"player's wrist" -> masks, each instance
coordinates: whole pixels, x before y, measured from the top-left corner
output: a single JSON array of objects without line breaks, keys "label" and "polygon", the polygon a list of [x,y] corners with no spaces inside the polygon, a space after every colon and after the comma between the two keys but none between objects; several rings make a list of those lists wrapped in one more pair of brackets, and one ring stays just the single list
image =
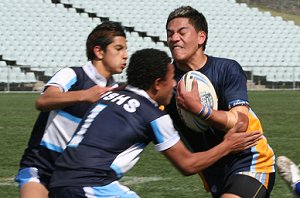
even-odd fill
[{"label": "player's wrist", "polygon": [[202,105],[202,109],[201,107],[200,111],[198,111],[197,116],[201,118],[202,120],[206,120],[210,117],[212,113],[212,109],[208,106],[206,105]]},{"label": "player's wrist", "polygon": [[222,154],[224,156],[230,153],[234,150],[230,142],[231,141],[229,141],[225,139],[226,140],[224,140],[218,145],[219,147],[219,149],[218,149]]},{"label": "player's wrist", "polygon": [[78,91],[75,97],[78,101],[78,102],[82,103],[80,102],[88,102],[87,98],[88,92],[87,94],[87,90],[82,90]]}]

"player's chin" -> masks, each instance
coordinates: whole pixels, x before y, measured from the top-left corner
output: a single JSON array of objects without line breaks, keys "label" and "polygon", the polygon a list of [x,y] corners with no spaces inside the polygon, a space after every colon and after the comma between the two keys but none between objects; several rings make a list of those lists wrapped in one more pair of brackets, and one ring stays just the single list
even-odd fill
[{"label": "player's chin", "polygon": [[125,68],[126,67],[119,67],[121,68],[117,68],[115,71],[115,74],[119,74],[122,73]]},{"label": "player's chin", "polygon": [[180,53],[176,52],[172,52],[172,58],[177,61],[182,61],[186,60],[186,57]]}]

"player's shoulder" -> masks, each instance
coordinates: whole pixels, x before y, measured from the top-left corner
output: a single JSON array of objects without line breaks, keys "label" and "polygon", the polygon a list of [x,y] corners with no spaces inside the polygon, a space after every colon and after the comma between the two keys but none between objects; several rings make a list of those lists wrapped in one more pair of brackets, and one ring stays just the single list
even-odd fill
[{"label": "player's shoulder", "polygon": [[240,66],[240,65],[236,60],[228,58],[221,57],[209,56],[208,55],[208,60],[209,58],[212,62],[222,65],[226,65],[231,66],[233,65]]},{"label": "player's shoulder", "polygon": [[142,105],[143,105],[141,109],[143,113],[146,117],[148,114],[150,120],[151,119],[155,119],[159,117],[161,117],[167,114],[164,110],[160,109],[162,108],[154,104],[150,101],[145,98],[144,98],[140,101],[142,101]]},{"label": "player's shoulder", "polygon": [[105,103],[114,103],[118,106],[126,107],[127,111],[131,113],[136,113],[139,115],[148,119],[150,119],[153,117],[157,117],[162,115],[166,113],[160,109],[154,101],[144,95],[140,93],[136,90],[128,88],[123,88],[121,87],[109,92],[108,92],[102,96],[101,100]]},{"label": "player's shoulder", "polygon": [[211,68],[216,70],[217,71],[222,73],[223,72],[226,74],[230,74],[228,73],[234,74],[238,74],[243,73],[243,70],[241,66],[236,60],[232,59],[219,57],[214,57],[210,56],[209,55],[208,60],[212,66]]},{"label": "player's shoulder", "polygon": [[65,67],[61,69],[56,72],[53,76],[54,77],[60,76],[65,77],[71,77],[76,76],[76,72],[70,67]]},{"label": "player's shoulder", "polygon": [[150,122],[166,115],[168,114],[158,106],[151,101],[146,98],[142,97],[139,101],[141,102],[141,108],[139,110],[140,114],[148,121]]}]

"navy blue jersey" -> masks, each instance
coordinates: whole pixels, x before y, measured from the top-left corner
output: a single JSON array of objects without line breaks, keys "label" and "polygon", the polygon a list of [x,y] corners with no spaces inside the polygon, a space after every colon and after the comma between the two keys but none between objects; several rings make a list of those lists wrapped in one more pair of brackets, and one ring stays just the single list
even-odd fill
[{"label": "navy blue jersey", "polygon": [[[20,168],[34,167],[43,170],[45,177],[49,179],[54,168],[54,163],[56,159],[65,148],[68,142],[73,135],[80,121],[92,104],[90,103],[80,103],[64,108],[40,113],[34,125],[29,142],[20,162]],[[112,86],[116,84],[112,77],[109,81],[108,81],[97,73],[90,61],[82,67],[65,68],[56,73],[45,86],[45,90],[49,86],[56,86],[63,92],[82,90],[87,89],[97,84],[103,86],[109,85]],[[47,181],[43,182],[47,184]]]},{"label": "navy blue jersey", "polygon": [[[275,171],[274,166],[274,154],[265,137],[263,140],[259,141],[258,145],[239,153],[227,155],[203,171],[204,177],[210,188],[216,190],[220,190],[220,186],[222,186],[230,174],[237,173],[250,175],[249,172],[265,172],[269,173]],[[246,76],[240,65],[236,61],[228,59],[208,56],[207,63],[202,68],[198,70],[209,78],[215,89],[218,99],[218,110],[223,110],[227,111],[236,106],[243,105],[249,105],[247,94],[247,81]],[[225,132],[219,130],[213,127],[209,127],[207,131],[201,133],[193,131],[184,125],[177,112],[175,96],[176,91],[173,91],[174,95],[169,105],[165,108],[173,120],[175,125],[187,147],[189,147],[191,151],[196,152],[208,150],[222,142]],[[251,108],[248,115],[249,123],[247,131],[262,130],[260,123]],[[175,70],[175,78],[177,83],[186,72],[185,72],[177,68]]]},{"label": "navy blue jersey", "polygon": [[109,92],[92,107],[79,126],[64,152],[56,161],[56,167],[51,180],[50,187],[77,186],[103,186],[121,178],[126,172],[134,166],[139,159],[140,154],[148,143],[152,141],[155,145],[156,150],[161,151],[168,149],[179,141],[179,136],[173,125],[170,116],[159,109],[156,103],[144,91],[128,86],[126,89],[113,92]]},{"label": "navy blue jersey", "polygon": [[[231,104],[235,101],[243,101],[243,104],[248,104],[247,90],[246,83],[246,76],[241,67],[237,62],[233,60],[208,56],[207,62],[201,69],[197,70],[205,75],[206,75],[211,82],[215,89],[218,99],[218,110],[229,110]],[[191,129],[187,128],[182,121],[177,111],[175,98],[176,90],[172,93],[174,94],[170,104],[166,106],[166,110],[171,116],[173,120],[175,125],[181,133],[184,139],[185,139],[189,142],[188,145],[194,151],[202,151],[207,150],[213,147],[218,144],[223,140],[224,132],[218,130],[214,128],[210,127],[208,132],[204,133],[196,133],[191,131]],[[186,72],[181,70],[176,67],[175,70],[175,78],[177,82],[179,81]],[[199,140],[201,140],[201,144],[199,144]]]}]

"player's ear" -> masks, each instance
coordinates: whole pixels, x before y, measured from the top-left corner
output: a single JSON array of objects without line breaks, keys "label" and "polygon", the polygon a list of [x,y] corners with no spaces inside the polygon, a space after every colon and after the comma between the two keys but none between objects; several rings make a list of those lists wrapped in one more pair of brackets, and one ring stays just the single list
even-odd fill
[{"label": "player's ear", "polygon": [[161,78],[158,78],[154,81],[153,86],[156,91],[159,90],[160,90],[161,82],[162,81]]},{"label": "player's ear", "polygon": [[198,45],[202,46],[206,39],[206,33],[203,31],[199,31],[198,34]]},{"label": "player's ear", "polygon": [[104,59],[103,58],[104,50],[99,46],[95,46],[93,49],[93,51],[95,55],[96,58],[100,60]]}]

